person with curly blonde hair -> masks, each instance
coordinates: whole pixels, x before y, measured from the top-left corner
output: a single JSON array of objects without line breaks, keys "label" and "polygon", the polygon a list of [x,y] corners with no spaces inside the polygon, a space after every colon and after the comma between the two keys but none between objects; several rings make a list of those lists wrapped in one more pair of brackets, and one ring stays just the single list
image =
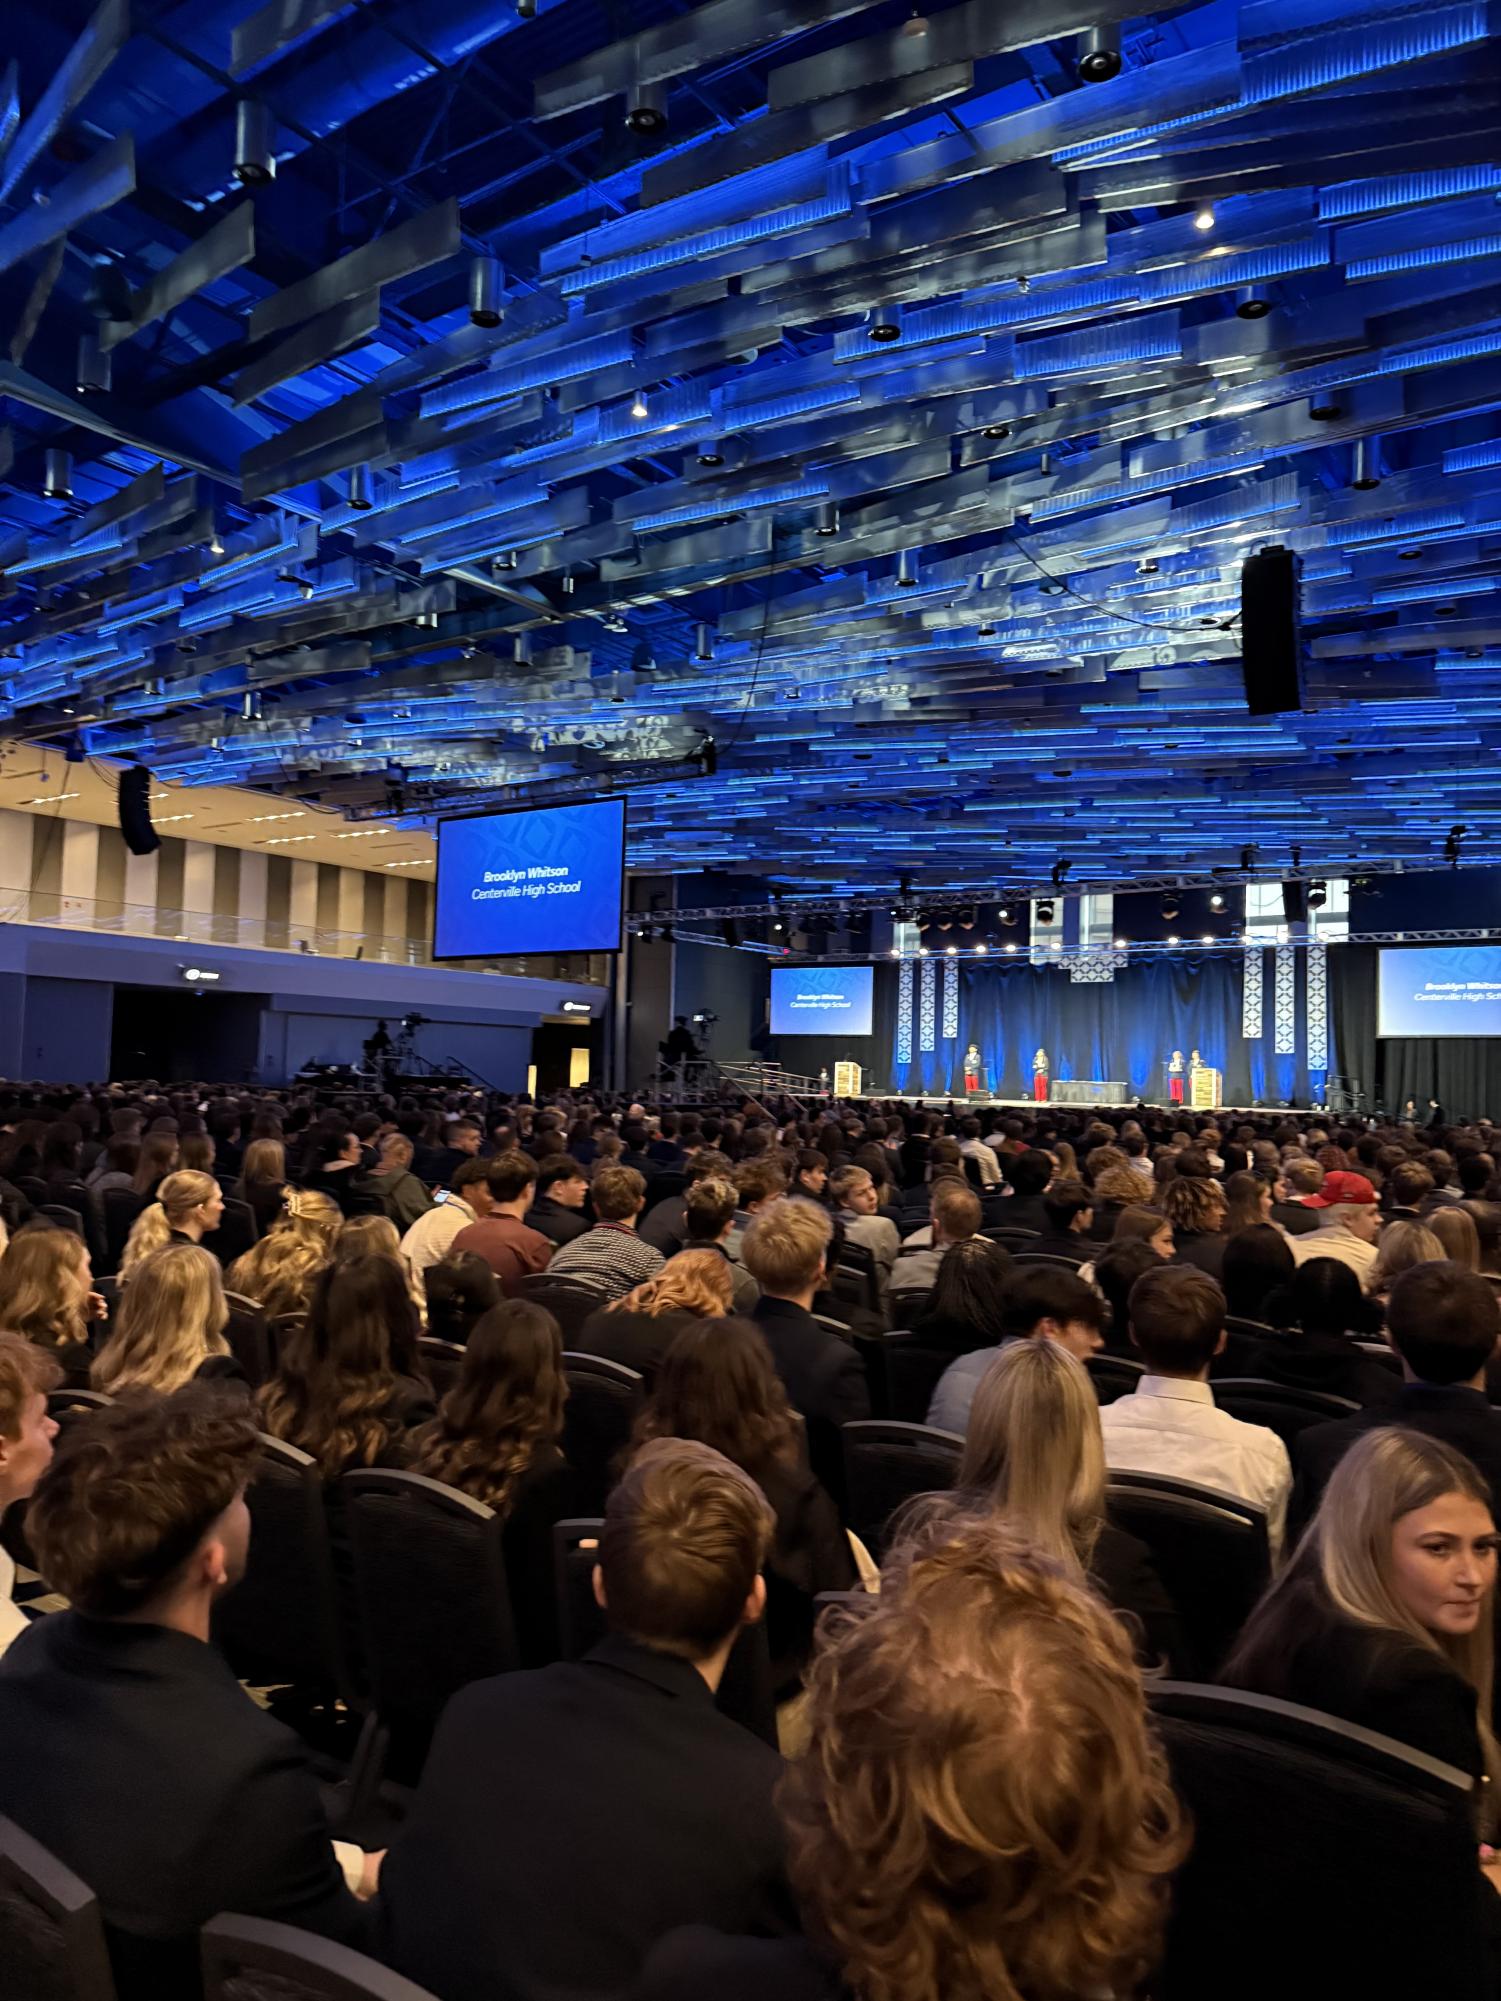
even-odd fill
[{"label": "person with curly blonde hair", "polygon": [[733,1280],[731,1265],[717,1248],[681,1250],[645,1281],[587,1318],[575,1344],[583,1352],[602,1356],[639,1371],[651,1385],[663,1357],[679,1334],[696,1321],[722,1318],[731,1311]]},{"label": "person with curly blonde hair", "polygon": [[262,1238],[232,1264],[225,1277],[228,1289],[254,1301],[269,1319],[306,1310],[315,1280],[331,1260],[333,1240],[345,1220],[336,1203],[327,1195],[288,1187],[283,1213]]},{"label": "person with curly blonde hair", "polygon": [[666,1937],[651,1954],[632,2001],[673,2001],[750,1988],[750,1970],[759,1969],[757,1990],[804,2001],[1067,2001],[1132,1994],[1159,1957],[1171,1875],[1188,1853],[1189,1836],[1152,1728],[1128,1636],[1097,1595],[993,1518],[933,1516],[889,1554],[879,1596],[850,1599],[826,1615],[808,1681],[810,1745],[779,1788],[790,1873],[809,1938],[795,1941],[730,1940],[702,1931]]}]

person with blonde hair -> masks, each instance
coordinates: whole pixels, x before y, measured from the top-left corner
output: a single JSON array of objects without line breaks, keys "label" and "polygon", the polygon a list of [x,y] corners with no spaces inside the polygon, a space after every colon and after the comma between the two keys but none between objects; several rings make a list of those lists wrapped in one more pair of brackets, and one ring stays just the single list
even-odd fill
[{"label": "person with blonde hair", "polygon": [[122,1288],[145,1257],[174,1240],[197,1244],[220,1224],[225,1209],[219,1183],[208,1173],[195,1169],[179,1169],[166,1176],[159,1186],[157,1199],[146,1207],[132,1225],[120,1263],[118,1278]]},{"label": "person with blonde hair", "polygon": [[669,1260],[650,1278],[589,1316],[579,1333],[577,1345],[581,1352],[600,1355],[641,1372],[650,1387],[664,1356],[679,1334],[697,1321],[723,1319],[732,1308],[732,1269],[727,1259],[714,1247],[683,1250]]},{"label": "person with blonde hair", "polygon": [[1001,1350],[976,1389],[956,1489],[961,1504],[1002,1517],[1008,1528],[1063,1564],[1079,1580],[1092,1582],[1110,1604],[1132,1619],[1133,1632],[1144,1638],[1143,1659],[1149,1666],[1165,1659],[1183,1669],[1182,1649],[1175,1613],[1144,1544],[1107,1521],[1105,1506],[1105,1459],[1098,1400],[1084,1366],[1056,1342],[1016,1340]]},{"label": "person with blonde hair", "polygon": [[169,1395],[196,1377],[233,1382],[244,1387],[244,1376],[224,1337],[229,1315],[217,1259],[197,1245],[170,1243],[139,1261],[122,1295],[110,1333],[91,1370],[91,1387],[115,1396],[141,1389]]},{"label": "person with blonde hair", "polygon": [[246,1147],[241,1165],[240,1177],[234,1188],[235,1197],[247,1203],[255,1215],[258,1230],[264,1233],[270,1228],[282,1210],[287,1181],[284,1143],[278,1138],[254,1138]]},{"label": "person with blonde hair", "polygon": [[1377,1260],[1367,1279],[1365,1290],[1375,1299],[1385,1299],[1401,1273],[1419,1265],[1443,1260],[1447,1255],[1442,1243],[1428,1223],[1398,1219],[1387,1224],[1379,1239]]},{"label": "person with blonde hair", "polygon": [[804,1919],[802,1939],[727,1939],[702,1930],[664,1937],[651,1954],[631,2001],[695,2001],[714,1994],[776,1994],[795,2001],[1049,2001],[1134,1994],[1159,1957],[1173,1873],[1187,1856],[1191,1839],[1152,1726],[1127,1634],[1096,1594],[993,1517],[933,1517],[889,1555],[879,1596],[851,1598],[825,1615],[808,1680],[809,1750],[790,1768],[779,1792],[791,1882]]},{"label": "person with blonde hair", "polygon": [[227,1289],[255,1302],[269,1320],[305,1311],[314,1282],[330,1261],[330,1252],[319,1231],[296,1227],[295,1219],[285,1218],[231,1265],[226,1275]]},{"label": "person with blonde hair", "polygon": [[1442,1440],[1400,1425],[1371,1429],[1353,1442],[1333,1471],[1319,1506],[1290,1563],[1261,1598],[1220,1678],[1226,1684],[1319,1709],[1410,1746],[1490,1785],[1477,1789],[1484,1838],[1494,1838],[1501,1760],[1491,1726],[1497,1538],[1490,1488],[1468,1456]]},{"label": "person with blonde hair", "polygon": [[94,1290],[89,1252],[82,1238],[71,1230],[30,1226],[17,1231],[0,1261],[0,1327],[13,1331],[54,1354],[70,1387],[87,1385],[92,1358],[91,1325],[107,1316],[105,1300]]},{"label": "person with blonde hair", "polygon": [[[0,1332],[0,1517],[11,1505],[28,1499],[51,1460],[58,1424],[47,1415],[47,1393],[59,1385],[63,1372],[54,1357],[16,1332]],[[13,1601],[15,1563],[0,1544],[0,1655],[26,1628],[26,1620]]]},{"label": "person with blonde hair", "polygon": [[1428,1227],[1441,1246],[1440,1256],[1468,1271],[1479,1273],[1481,1266],[1479,1234],[1473,1217],[1459,1204],[1445,1203],[1434,1208],[1427,1220]]}]

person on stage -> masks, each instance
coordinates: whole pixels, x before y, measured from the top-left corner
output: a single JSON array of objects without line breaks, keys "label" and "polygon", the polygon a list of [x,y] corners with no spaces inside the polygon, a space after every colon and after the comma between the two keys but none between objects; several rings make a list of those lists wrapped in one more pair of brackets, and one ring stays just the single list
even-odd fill
[{"label": "person on stage", "polygon": [[1185,1067],[1183,1053],[1179,1049],[1174,1049],[1167,1067],[1169,1096],[1172,1104],[1181,1105],[1184,1101],[1184,1083]]},{"label": "person on stage", "polygon": [[974,1093],[979,1091],[982,1062],[981,1054],[976,1044],[971,1042],[965,1053],[963,1068],[965,1093]]},{"label": "person on stage", "polygon": [[1033,1057],[1033,1094],[1035,1102],[1042,1103],[1047,1101],[1049,1093],[1050,1060],[1045,1049],[1040,1046]]}]

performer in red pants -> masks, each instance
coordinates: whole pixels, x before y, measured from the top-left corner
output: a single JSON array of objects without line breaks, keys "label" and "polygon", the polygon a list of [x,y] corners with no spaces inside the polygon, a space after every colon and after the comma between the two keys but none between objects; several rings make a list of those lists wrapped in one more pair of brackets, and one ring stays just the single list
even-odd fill
[{"label": "performer in red pants", "polygon": [[1181,1050],[1174,1049],[1168,1067],[1168,1083],[1170,1099],[1172,1103],[1181,1105],[1184,1101],[1184,1059]]},{"label": "performer in red pants", "polygon": [[963,1064],[964,1089],[966,1093],[976,1093],[980,1088],[980,1073],[982,1065],[981,1053],[973,1041],[966,1050]]},{"label": "performer in red pants", "polygon": [[1033,1065],[1033,1093],[1035,1101],[1040,1103],[1048,1100],[1050,1065],[1048,1055],[1044,1048],[1039,1047],[1034,1056]]}]

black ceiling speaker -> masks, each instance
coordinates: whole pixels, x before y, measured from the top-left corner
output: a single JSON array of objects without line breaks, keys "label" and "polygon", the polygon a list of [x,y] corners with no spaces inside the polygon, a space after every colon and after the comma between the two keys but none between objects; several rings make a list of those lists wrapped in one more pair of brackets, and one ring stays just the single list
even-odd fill
[{"label": "black ceiling speaker", "polygon": [[1307,884],[1301,879],[1289,879],[1282,882],[1282,899],[1285,920],[1290,924],[1306,922],[1308,910]]},{"label": "black ceiling speaker", "polygon": [[140,857],[155,852],[160,848],[160,840],[152,824],[149,800],[152,774],[145,766],[134,765],[121,772],[118,787],[118,815],[120,830],[130,852]]},{"label": "black ceiling speaker", "polygon": [[1303,707],[1299,618],[1299,559],[1294,551],[1275,545],[1246,558],[1241,573],[1241,639],[1243,680],[1249,714],[1265,715],[1295,711]]}]

